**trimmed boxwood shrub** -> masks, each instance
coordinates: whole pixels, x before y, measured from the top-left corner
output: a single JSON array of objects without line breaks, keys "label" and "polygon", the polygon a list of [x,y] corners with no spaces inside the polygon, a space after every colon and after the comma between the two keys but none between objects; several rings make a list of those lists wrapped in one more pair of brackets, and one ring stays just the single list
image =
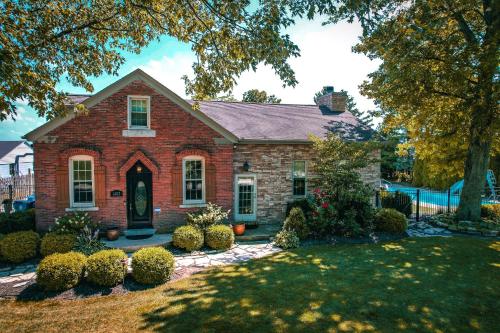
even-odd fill
[{"label": "trimmed boxwood shrub", "polygon": [[22,231],[35,230],[35,209],[29,209],[27,210],[18,212],[14,212],[10,214],[4,213],[0,213],[0,233],[5,234],[13,232]]},{"label": "trimmed boxwood shrub", "polygon": [[74,287],[79,283],[84,271],[86,260],[85,255],[75,252],[70,252],[66,253],[55,253],[47,256],[41,261],[37,269],[37,283],[46,290],[53,291],[60,291],[69,289]]},{"label": "trimmed boxwood shrub", "polygon": [[234,234],[232,228],[228,226],[224,225],[214,225],[207,228],[205,235],[205,241],[208,246],[213,249],[222,250],[231,248],[234,242]]},{"label": "trimmed boxwood shrub", "polygon": [[144,284],[160,284],[169,280],[174,270],[174,263],[175,265],[174,257],[170,252],[161,247],[154,247],[150,248],[145,248],[133,253],[131,267],[132,265],[132,277],[138,282]]},{"label": "trimmed boxwood shrub", "polygon": [[296,233],[294,231],[286,230],[282,230],[276,234],[274,241],[275,245],[284,249],[297,248],[300,244],[300,240]]},{"label": "trimmed boxwood shrub", "polygon": [[400,234],[405,232],[407,228],[407,220],[404,214],[394,209],[390,208],[382,208],[376,213],[375,218],[375,226],[379,231],[383,231],[387,232]]},{"label": "trimmed boxwood shrub", "polygon": [[306,223],[306,219],[303,212],[301,208],[295,207],[291,209],[290,213],[284,222],[283,229],[285,230],[294,231],[300,239],[305,239],[309,234],[309,230]]},{"label": "trimmed boxwood shrub", "polygon": [[311,202],[306,198],[301,198],[303,199],[298,199],[287,203],[286,213],[286,217],[288,217],[292,209],[296,207],[300,208],[305,216],[307,216],[312,213],[313,209],[315,209],[311,206]]},{"label": "trimmed boxwood shrub", "polygon": [[128,258],[124,251],[117,249],[111,249],[100,251],[88,257],[86,266],[87,274],[87,280],[97,285],[108,287],[115,286],[123,281],[127,272],[127,266],[122,263]]},{"label": "trimmed boxwood shrub", "polygon": [[2,240],[0,244],[2,256],[8,261],[14,263],[20,263],[28,259],[30,259],[36,256],[40,240],[39,236],[36,232],[32,231],[21,231],[6,235]]},{"label": "trimmed boxwood shrub", "polygon": [[72,234],[66,234],[48,233],[41,239],[40,252],[43,257],[56,253],[66,253],[72,251],[75,245],[76,241],[76,235]]},{"label": "trimmed boxwood shrub", "polygon": [[184,249],[188,251],[192,251],[200,249],[203,245],[204,241],[204,237],[203,232],[199,229],[195,227],[191,226],[183,226],[176,228],[173,234],[173,245],[179,248]]}]

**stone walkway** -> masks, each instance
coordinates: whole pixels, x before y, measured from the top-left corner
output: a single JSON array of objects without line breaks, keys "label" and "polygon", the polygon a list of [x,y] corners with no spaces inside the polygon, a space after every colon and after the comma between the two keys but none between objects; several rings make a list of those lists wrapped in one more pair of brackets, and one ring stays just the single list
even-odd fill
[{"label": "stone walkway", "polygon": [[430,237],[437,236],[448,237],[453,236],[451,232],[443,228],[435,227],[425,222],[420,222],[410,221],[408,227],[407,232],[410,237]]},{"label": "stone walkway", "polygon": [[[263,257],[281,251],[281,249],[269,243],[246,243],[244,244],[236,244],[229,250],[223,252],[217,251],[197,251],[186,254],[175,255],[176,263],[176,270],[188,267],[193,267],[204,268],[212,266],[227,265]],[[36,278],[36,265],[32,264],[24,265],[22,264],[17,266],[11,267],[0,268],[0,284],[7,283],[15,283],[12,288],[19,288],[24,286]],[[129,260],[129,272],[130,270],[130,258]]]}]

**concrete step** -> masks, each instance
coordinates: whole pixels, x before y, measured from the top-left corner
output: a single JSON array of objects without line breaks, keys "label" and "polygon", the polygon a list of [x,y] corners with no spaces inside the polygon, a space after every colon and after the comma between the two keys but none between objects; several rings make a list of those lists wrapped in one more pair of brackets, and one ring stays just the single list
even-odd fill
[{"label": "concrete step", "polygon": [[170,244],[172,240],[172,234],[154,234],[153,236],[145,239],[139,239],[135,240],[131,239],[128,239],[124,236],[119,237],[119,239],[114,241],[109,241],[105,240],[103,241],[107,247],[121,249],[126,252],[134,252],[142,248],[153,247],[164,247]]},{"label": "concrete step", "polygon": [[156,233],[156,229],[152,228],[143,228],[139,229],[128,229],[124,231],[124,235],[127,236],[148,236],[153,235]]},{"label": "concrete step", "polygon": [[235,236],[235,240],[239,242],[267,241],[271,240],[275,235],[281,228],[281,225],[275,224],[271,224],[269,225],[260,225],[254,229],[246,229],[244,234],[240,236]]}]

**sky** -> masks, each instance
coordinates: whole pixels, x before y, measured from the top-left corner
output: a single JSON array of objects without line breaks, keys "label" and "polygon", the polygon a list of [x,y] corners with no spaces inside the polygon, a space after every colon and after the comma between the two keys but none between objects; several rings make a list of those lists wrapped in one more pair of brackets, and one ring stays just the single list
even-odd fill
[{"label": "sky", "polygon": [[[296,87],[284,87],[270,66],[259,65],[256,72],[251,71],[243,72],[232,94],[240,100],[244,92],[251,89],[263,90],[282,99],[282,103],[313,104],[313,95],[324,86],[334,86],[335,92],[344,89],[352,95],[361,111],[367,111],[374,108],[373,101],[359,94],[359,85],[367,79],[367,75],[377,69],[379,62],[370,60],[364,55],[353,53],[351,49],[358,42],[362,27],[357,23],[351,24],[344,22],[333,25],[322,26],[320,20],[313,21],[300,20],[286,31],[301,50],[301,57],[289,59],[299,82]],[[105,75],[90,79],[94,86],[94,92],[97,92],[135,69],[140,68],[182,97],[186,98],[182,76],[186,74],[192,76],[192,64],[195,58],[188,44],[182,43],[171,37],[165,37],[158,41],[153,42],[137,54],[125,54],[126,61],[120,69],[118,76]],[[9,120],[0,122],[0,140],[19,140],[22,136],[45,122],[44,118],[39,118],[34,110],[21,101],[18,105],[17,121]],[[68,93],[87,93],[84,89],[72,86],[63,79],[57,88]]]}]

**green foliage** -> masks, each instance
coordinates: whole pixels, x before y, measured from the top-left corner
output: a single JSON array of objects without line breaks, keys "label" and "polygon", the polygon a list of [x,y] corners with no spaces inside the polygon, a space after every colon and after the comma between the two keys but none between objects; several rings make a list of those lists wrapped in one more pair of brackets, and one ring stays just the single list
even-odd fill
[{"label": "green foliage", "polygon": [[64,106],[65,95],[56,88],[63,77],[73,85],[92,92],[94,88],[89,78],[104,74],[116,74],[125,60],[123,52],[139,53],[142,48],[164,35],[168,35],[182,42],[189,43],[196,58],[193,68],[194,78],[184,77],[187,93],[198,99],[232,90],[240,73],[250,69],[256,70],[259,63],[269,64],[285,84],[293,86],[298,82],[287,61],[289,57],[299,56],[299,49],[283,30],[294,22],[278,2],[264,2],[250,9],[247,1],[224,0],[215,2],[203,1],[180,3],[176,0],[138,2],[120,1],[101,1],[91,2],[54,0],[48,4],[35,1],[10,1],[0,3],[0,20],[5,28],[0,30],[0,38],[3,42],[0,57],[0,71],[3,83],[0,88],[0,121],[16,114],[15,100],[23,99],[38,111],[39,115],[53,118],[67,112]]},{"label": "green foliage", "polygon": [[405,232],[407,228],[407,220],[404,214],[394,209],[390,208],[383,208],[378,210],[375,216],[375,225],[378,230],[391,233],[400,234]]},{"label": "green foliage", "polygon": [[50,231],[57,233],[67,233],[80,234],[85,227],[92,229],[97,229],[98,223],[93,221],[91,217],[85,212],[77,212],[72,214],[67,214],[63,216],[56,219],[55,223],[51,227]]},{"label": "green foliage", "polygon": [[242,102],[256,103],[280,104],[281,100],[274,95],[268,95],[266,91],[263,90],[261,91],[257,89],[252,89],[243,93],[243,95]]},{"label": "green foliage", "polygon": [[200,249],[204,243],[204,236],[203,231],[195,227],[191,226],[182,226],[175,229],[172,240],[173,241],[173,245],[179,248],[184,249],[191,252],[192,251]]},{"label": "green foliage", "polygon": [[5,236],[2,234],[0,234],[0,262],[4,262],[6,260],[3,256],[1,249],[2,247],[1,242],[2,244],[2,240]]},{"label": "green foliage", "polygon": [[413,169],[413,176],[412,185],[419,187],[428,187],[434,189],[443,190],[447,189],[458,180],[463,177],[463,169],[461,165],[460,166],[448,165],[440,169],[439,164],[434,165],[430,162],[416,158]]},{"label": "green foliage", "polygon": [[405,193],[397,191],[393,192],[381,191],[380,194],[381,206],[384,208],[392,208],[402,213],[407,217],[410,217],[412,213],[412,200],[411,196]]},{"label": "green foliage", "polygon": [[290,213],[291,210],[296,207],[300,208],[306,217],[306,218],[310,215],[313,210],[313,208],[311,205],[310,201],[306,198],[303,198],[288,202],[287,201],[286,216],[288,217]]},{"label": "green foliage", "polygon": [[205,242],[210,248],[218,250],[223,250],[231,248],[234,242],[234,234],[232,228],[228,226],[224,225],[215,225],[208,227],[205,233]]},{"label": "green foliage", "polygon": [[87,279],[91,282],[97,285],[109,287],[115,286],[123,281],[127,272],[127,264],[126,266],[127,255],[122,250],[114,249],[103,250],[88,257],[86,266],[87,274]]},{"label": "green foliage", "polygon": [[500,221],[500,204],[489,204],[485,205],[481,205],[481,217],[491,220],[498,221]]},{"label": "green foliage", "polygon": [[15,263],[20,263],[26,260],[33,258],[37,255],[38,245],[39,247],[40,237],[36,232],[32,231],[20,231],[18,232],[10,233],[4,237],[0,243],[0,252],[5,259],[10,262]]},{"label": "green foliage", "polygon": [[228,218],[229,212],[230,211],[226,211],[221,207],[215,204],[208,203],[206,207],[195,213],[188,213],[186,217],[187,226],[188,225],[198,228],[203,231],[207,229],[209,226],[219,224]]},{"label": "green foliage", "polygon": [[56,253],[66,253],[72,251],[75,245],[76,241],[76,236],[73,234],[66,234],[48,233],[41,239],[40,252],[43,257]]},{"label": "green foliage", "polygon": [[99,229],[93,229],[89,226],[85,226],[80,232],[77,237],[76,242],[74,247],[75,251],[80,252],[88,256],[107,248],[104,243],[99,240]]},{"label": "green foliage", "polygon": [[309,229],[315,237],[323,237],[333,234],[350,237],[368,233],[372,230],[373,211],[372,204],[373,189],[362,182],[360,174],[356,171],[375,161],[371,156],[375,146],[371,143],[347,142],[330,133],[324,141],[312,136],[314,150],[318,157],[313,166],[315,172],[321,180],[320,188],[316,188],[308,199],[314,208],[312,215],[308,223]]},{"label": "green foliage", "polygon": [[132,277],[138,282],[144,284],[160,284],[169,280],[175,268],[174,256],[168,251],[161,247],[154,247],[152,248],[147,248],[141,249],[133,254],[131,266],[132,266]]},{"label": "green foliage", "polygon": [[284,249],[297,248],[300,244],[300,240],[296,233],[294,231],[286,230],[281,230],[281,231],[277,233],[274,239],[274,241],[275,245]]},{"label": "green foliage", "polygon": [[300,239],[305,239],[309,234],[309,230],[307,225],[305,216],[300,207],[295,207],[291,209],[290,213],[284,222],[283,226],[283,230],[294,231]]},{"label": "green foliage", "polygon": [[36,280],[39,285],[46,290],[53,291],[60,291],[69,289],[75,287],[83,276],[86,260],[86,258],[84,254],[73,252],[66,253],[57,253],[49,255],[41,261],[37,269],[37,275]]},{"label": "green foliage", "polygon": [[29,209],[27,210],[18,212],[14,212],[10,214],[4,213],[0,213],[0,233],[5,234],[18,231],[35,230],[35,209]]}]

